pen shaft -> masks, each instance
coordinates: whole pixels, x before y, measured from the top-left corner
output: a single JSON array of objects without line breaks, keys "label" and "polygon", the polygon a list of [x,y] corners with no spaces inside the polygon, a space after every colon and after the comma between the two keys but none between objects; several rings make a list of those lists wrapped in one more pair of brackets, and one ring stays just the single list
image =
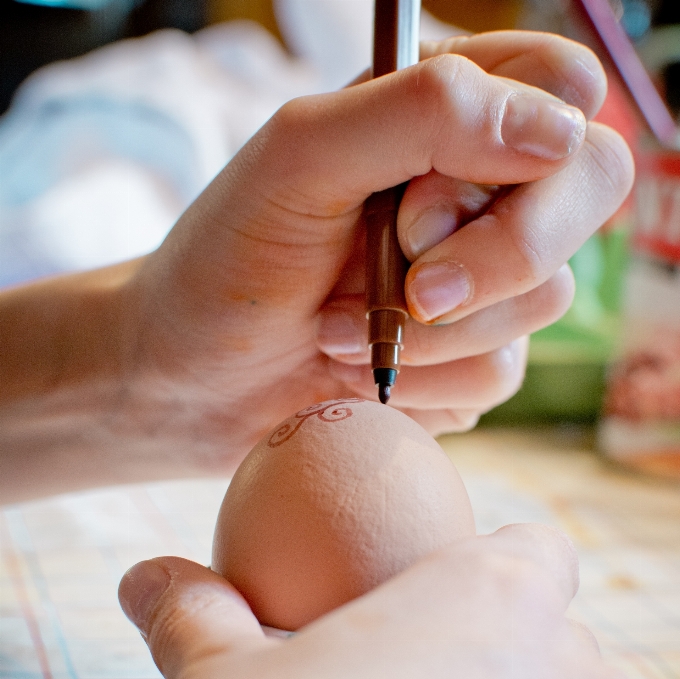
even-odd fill
[{"label": "pen shaft", "polygon": [[371,195],[365,203],[364,214],[367,230],[366,302],[369,325],[369,345],[371,349],[371,362],[376,383],[381,389],[381,400],[385,402],[389,397],[389,390],[384,390],[394,384],[400,365],[400,353],[403,346],[403,331],[408,315],[404,292],[404,279],[409,264],[399,246],[396,230],[396,219],[399,206],[406,184],[402,184]]},{"label": "pen shaft", "polygon": [[420,0],[375,0],[374,40],[373,49],[373,78],[378,77],[417,63],[419,58],[419,44]]},{"label": "pen shaft", "polygon": [[[404,282],[408,264],[399,246],[396,223],[399,205],[407,184],[403,184],[373,194],[366,201],[364,211],[367,232],[366,265],[366,299],[372,367],[375,381],[379,388],[380,401],[387,403],[399,369],[404,327],[408,316],[404,293]],[[419,32],[420,0],[375,0],[373,77],[379,77],[416,63],[419,55]]]}]

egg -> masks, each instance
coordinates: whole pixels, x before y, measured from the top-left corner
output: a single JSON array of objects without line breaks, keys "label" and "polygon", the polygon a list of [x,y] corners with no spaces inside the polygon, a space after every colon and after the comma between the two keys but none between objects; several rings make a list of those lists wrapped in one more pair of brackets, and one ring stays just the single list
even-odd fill
[{"label": "egg", "polygon": [[262,625],[294,631],[329,611],[369,591],[425,555],[460,538],[475,534],[471,505],[458,472],[436,441],[416,421],[388,406],[360,399],[348,398],[313,405],[293,415],[268,434],[249,453],[233,477],[220,509],[213,544],[212,569],[228,579],[242,594]]}]

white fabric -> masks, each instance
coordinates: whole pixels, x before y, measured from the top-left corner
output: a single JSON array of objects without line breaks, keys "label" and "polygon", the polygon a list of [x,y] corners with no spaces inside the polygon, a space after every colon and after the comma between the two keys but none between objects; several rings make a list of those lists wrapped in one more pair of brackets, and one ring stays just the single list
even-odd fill
[{"label": "white fabric", "polygon": [[[118,42],[73,60],[51,64],[37,71],[21,86],[7,114],[0,119],[0,286],[52,273],[100,266],[144,254],[157,247],[182,211],[249,138],[286,101],[296,96],[340,88],[370,64],[372,0],[277,0],[276,12],[286,40],[298,57],[291,57],[272,36],[256,24],[240,21],[209,27],[192,36],[173,30],[158,31],[146,37]],[[440,37],[452,30],[426,16],[423,29],[427,37]]]}]

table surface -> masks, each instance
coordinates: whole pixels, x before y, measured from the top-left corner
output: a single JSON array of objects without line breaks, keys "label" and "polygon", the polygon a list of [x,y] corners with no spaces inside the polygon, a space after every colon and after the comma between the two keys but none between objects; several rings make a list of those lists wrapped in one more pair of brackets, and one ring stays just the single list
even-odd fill
[{"label": "table surface", "polygon": [[[562,527],[575,541],[581,561],[581,587],[569,614],[590,627],[597,636],[604,656],[629,678],[668,679],[680,677],[680,484],[638,476],[601,459],[592,449],[590,433],[577,427],[534,431],[481,429],[468,434],[444,437],[439,441],[458,467],[470,492],[479,532],[489,532],[506,523],[536,521]],[[138,560],[169,553],[208,564],[215,516],[228,483],[224,480],[193,480],[114,488],[62,496],[5,508],[0,514],[0,679],[142,679],[159,675],[142,640],[120,611],[115,593],[122,573]]]}]

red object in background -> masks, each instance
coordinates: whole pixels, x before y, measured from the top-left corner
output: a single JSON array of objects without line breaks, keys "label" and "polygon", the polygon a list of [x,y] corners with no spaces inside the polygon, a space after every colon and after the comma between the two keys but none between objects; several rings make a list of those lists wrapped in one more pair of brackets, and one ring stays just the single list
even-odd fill
[{"label": "red object in background", "polygon": [[[654,149],[641,152],[637,160],[638,168],[638,177],[636,189],[636,217],[632,240],[632,246],[634,251],[659,260],[671,267],[680,268],[680,152],[664,149]],[[677,318],[678,312],[677,308],[674,314]]]},{"label": "red object in background", "polygon": [[649,421],[677,421],[680,417],[680,333],[669,328],[661,328],[657,335],[642,348],[632,351],[614,366],[609,379],[607,396],[604,409],[606,415],[620,417],[630,422],[642,423]]},{"label": "red object in background", "polygon": [[623,87],[619,80],[608,72],[608,92],[602,107],[596,116],[595,120],[611,127],[621,134],[631,148],[635,151],[643,128]]}]

